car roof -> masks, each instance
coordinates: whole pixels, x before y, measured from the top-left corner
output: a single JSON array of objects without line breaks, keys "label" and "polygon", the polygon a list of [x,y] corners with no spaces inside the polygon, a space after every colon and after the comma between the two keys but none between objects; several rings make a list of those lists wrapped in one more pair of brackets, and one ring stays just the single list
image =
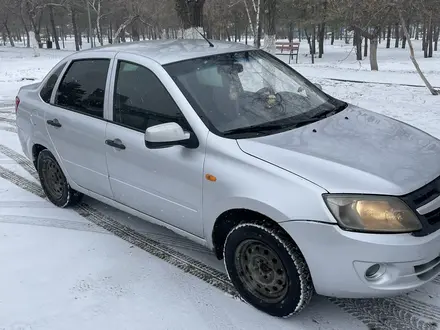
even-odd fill
[{"label": "car roof", "polygon": [[239,43],[214,40],[210,40],[215,47],[210,47],[209,43],[205,40],[201,39],[166,39],[162,40],[145,41],[126,43],[119,43],[81,51],[84,55],[91,52],[110,51],[130,53],[136,54],[147,57],[157,62],[162,65],[206,56],[250,50],[255,50],[255,48],[250,46]]}]

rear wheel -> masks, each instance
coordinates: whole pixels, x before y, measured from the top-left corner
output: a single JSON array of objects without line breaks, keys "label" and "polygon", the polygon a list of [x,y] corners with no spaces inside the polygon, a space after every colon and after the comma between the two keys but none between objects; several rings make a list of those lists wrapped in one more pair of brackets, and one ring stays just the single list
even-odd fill
[{"label": "rear wheel", "polygon": [[54,156],[49,150],[44,150],[39,153],[37,161],[37,168],[42,188],[50,201],[55,205],[62,208],[75,205],[81,201],[83,194],[80,193],[72,189],[68,183],[66,178]]},{"label": "rear wheel", "polygon": [[224,249],[224,260],[227,272],[232,282],[243,299],[258,309],[271,315],[279,317],[289,317],[301,311],[311,300],[314,290],[309,270],[303,257],[298,248],[290,238],[285,236],[284,232],[277,228],[269,228],[257,223],[242,223],[234,228],[227,237]]}]

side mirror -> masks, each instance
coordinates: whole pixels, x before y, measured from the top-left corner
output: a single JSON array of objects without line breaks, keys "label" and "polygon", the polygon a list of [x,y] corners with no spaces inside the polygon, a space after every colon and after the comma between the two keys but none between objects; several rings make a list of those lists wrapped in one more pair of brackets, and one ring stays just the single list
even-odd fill
[{"label": "side mirror", "polygon": [[153,126],[146,129],[145,136],[145,144],[147,148],[152,149],[157,149],[166,148],[178,145],[181,145],[190,148],[198,148],[198,141],[194,134],[184,131],[180,125],[174,122],[170,122]]},{"label": "side mirror", "polygon": [[323,90],[322,85],[321,85],[317,83],[313,84],[319,89],[322,91]]}]

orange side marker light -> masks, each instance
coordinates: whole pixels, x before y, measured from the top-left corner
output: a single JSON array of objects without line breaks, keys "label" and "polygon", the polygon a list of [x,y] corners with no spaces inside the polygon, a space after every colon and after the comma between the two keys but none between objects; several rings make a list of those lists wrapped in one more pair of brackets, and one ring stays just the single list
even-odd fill
[{"label": "orange side marker light", "polygon": [[208,174],[206,174],[205,177],[208,181],[214,182],[218,180],[217,179],[214,175]]}]

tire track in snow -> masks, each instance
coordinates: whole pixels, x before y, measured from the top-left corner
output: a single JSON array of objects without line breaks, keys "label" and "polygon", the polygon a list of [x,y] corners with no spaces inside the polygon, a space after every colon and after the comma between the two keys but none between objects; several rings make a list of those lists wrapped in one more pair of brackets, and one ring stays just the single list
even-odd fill
[{"label": "tire track in snow", "polygon": [[[438,329],[436,322],[440,322],[440,315],[432,314],[432,323],[423,319],[428,317],[426,308],[413,299],[406,297],[402,297],[385,299],[349,299],[327,298],[332,302],[348,313],[354,316],[368,326],[369,330],[434,330]],[[234,297],[238,296],[227,275],[197,260],[145,236],[122,224],[113,218],[104,214],[84,202],[72,209],[88,220],[149,253],[197,277]],[[0,178],[5,171],[8,177],[13,179],[13,183],[26,190],[43,194],[41,187],[37,184],[15,174],[0,166]],[[15,160],[34,176],[36,171],[31,162],[25,157],[10,148],[0,144],[0,152]],[[434,305],[427,305],[436,308]]]},{"label": "tire track in snow", "polygon": [[[71,209],[86,219],[98,226],[107,230],[115,235],[153,255],[193,275],[235,297],[238,297],[235,289],[229,281],[227,275],[211,267],[206,265],[195,259],[172,249],[171,248],[141,234],[111,218],[85,203],[81,203]],[[5,179],[15,184],[21,188],[39,196],[45,198],[42,188],[36,183],[30,181],[1,166],[0,167],[0,177]]]},{"label": "tire track in snow", "polygon": [[12,125],[16,126],[16,121],[17,120],[8,118],[2,117],[0,117],[0,122],[5,122]]},{"label": "tire track in snow", "polygon": [[0,130],[6,131],[10,132],[17,133],[17,129],[14,127],[4,127],[0,126]]},{"label": "tire track in snow", "polygon": [[415,329],[426,330],[434,330],[438,329],[436,322],[428,322],[419,318],[413,312],[403,308],[395,303],[392,299],[345,299],[329,298],[329,300],[336,304],[345,311],[354,316],[360,320],[369,327],[369,330],[381,330],[385,329],[390,330],[411,330]]},{"label": "tire track in snow", "polygon": [[39,176],[33,164],[29,160],[29,159],[12,149],[4,145],[0,144],[0,153],[1,153],[8,157],[12,159],[26,171],[32,176],[36,179],[39,180]]},{"label": "tire track in snow", "polygon": [[[436,321],[440,320],[440,307],[423,302],[416,299],[408,299],[404,296],[399,296],[401,297],[392,298],[392,301],[398,306],[405,309],[409,310],[415,314],[421,317],[427,318],[431,320]],[[389,298],[385,300],[391,300]]]},{"label": "tire track in snow", "polygon": [[0,223],[19,224],[26,225],[47,227],[63,229],[80,231],[93,232],[103,234],[111,234],[103,229],[91,223],[83,222],[79,221],[63,220],[48,218],[28,216],[14,215],[0,215]]},{"label": "tire track in snow", "polygon": [[[182,238],[167,235],[158,233],[141,233],[153,239],[158,239],[162,242],[173,246],[205,253],[210,253],[209,251],[197,244]],[[32,176],[39,181],[39,176],[33,164],[24,156],[9,148],[5,146],[0,144],[0,153],[1,153],[10,158],[17,163],[24,169]]]},{"label": "tire track in snow", "polygon": [[58,209],[57,207],[52,204],[45,201],[6,201],[2,200],[4,201],[0,201],[0,209],[12,208],[16,209],[25,208],[39,209],[43,208],[47,209],[48,208],[54,209]]}]

